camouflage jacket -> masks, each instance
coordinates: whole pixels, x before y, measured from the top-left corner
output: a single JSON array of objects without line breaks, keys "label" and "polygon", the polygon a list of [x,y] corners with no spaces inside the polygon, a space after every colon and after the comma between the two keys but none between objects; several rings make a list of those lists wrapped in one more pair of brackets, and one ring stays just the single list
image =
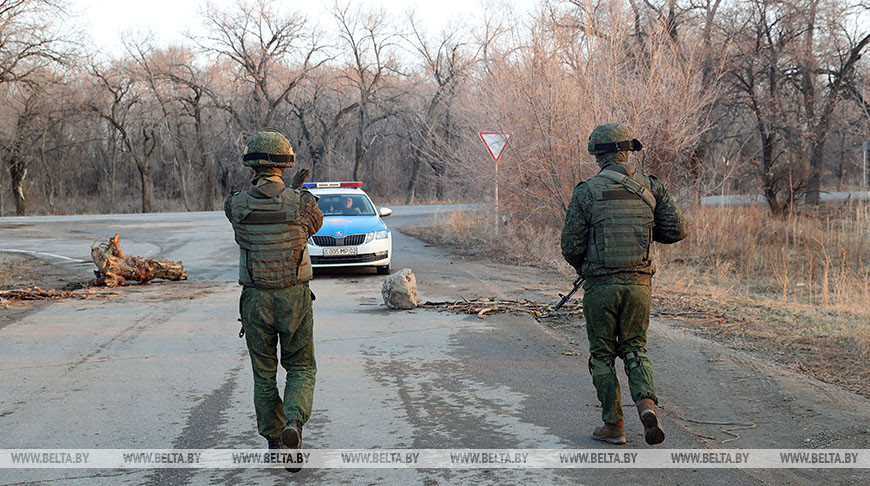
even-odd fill
[{"label": "camouflage jacket", "polygon": [[[588,245],[591,207],[596,203],[585,181],[576,186],[567,211],[565,223],[561,235],[561,248],[564,259],[580,273],[584,263]],[[675,243],[685,238],[688,230],[688,224],[662,182],[653,176],[649,176],[651,189],[656,201],[654,215],[653,240],[662,243]],[[587,276],[586,285],[605,284],[633,284],[650,285],[654,266],[648,272],[626,271],[597,276]],[[603,165],[602,170],[607,169],[626,174],[632,174],[635,170],[634,166],[628,163],[611,163]]]}]

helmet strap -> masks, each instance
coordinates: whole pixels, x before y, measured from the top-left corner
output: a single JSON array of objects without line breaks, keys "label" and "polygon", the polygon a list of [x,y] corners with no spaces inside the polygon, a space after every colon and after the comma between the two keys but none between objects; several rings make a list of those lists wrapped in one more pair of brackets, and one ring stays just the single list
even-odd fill
[{"label": "helmet strap", "polygon": [[258,160],[265,160],[270,162],[281,163],[290,163],[295,162],[295,154],[272,154],[261,152],[254,152],[248,153],[243,155],[243,161]]},{"label": "helmet strap", "polygon": [[643,146],[636,138],[628,141],[613,142],[607,143],[600,143],[592,145],[592,151],[602,153],[624,151],[638,151],[642,150]]}]

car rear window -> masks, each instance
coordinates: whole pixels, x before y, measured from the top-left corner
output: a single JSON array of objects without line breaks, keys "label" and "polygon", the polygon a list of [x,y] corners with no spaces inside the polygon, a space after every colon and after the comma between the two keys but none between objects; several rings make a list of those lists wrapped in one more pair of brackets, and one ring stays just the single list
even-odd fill
[{"label": "car rear window", "polygon": [[376,214],[373,206],[365,196],[360,194],[332,194],[319,196],[318,205],[324,216],[372,216]]}]

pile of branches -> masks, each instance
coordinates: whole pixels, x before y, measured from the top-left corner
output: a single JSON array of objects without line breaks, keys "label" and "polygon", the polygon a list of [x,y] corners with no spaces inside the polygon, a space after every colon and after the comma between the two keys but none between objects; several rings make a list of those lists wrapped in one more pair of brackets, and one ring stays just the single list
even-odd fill
[{"label": "pile of branches", "polygon": [[42,289],[37,286],[24,289],[0,290],[0,308],[8,308],[10,303],[17,301],[53,300],[57,299],[74,298],[89,299],[96,295],[92,292],[77,292],[68,290]]},{"label": "pile of branches", "polygon": [[547,304],[525,299],[519,300],[499,299],[489,298],[472,300],[464,299],[452,302],[448,301],[434,302],[428,301],[419,305],[421,307],[445,310],[459,314],[476,314],[481,320],[489,314],[503,313],[524,314],[534,316],[537,320],[551,317],[583,316],[582,303],[578,302],[566,302],[558,312],[553,310],[554,304]]}]

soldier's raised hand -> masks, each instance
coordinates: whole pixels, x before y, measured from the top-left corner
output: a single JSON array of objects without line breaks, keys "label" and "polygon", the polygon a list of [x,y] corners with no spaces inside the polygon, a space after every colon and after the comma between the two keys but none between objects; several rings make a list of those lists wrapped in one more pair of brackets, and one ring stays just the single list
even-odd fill
[{"label": "soldier's raised hand", "polygon": [[300,168],[296,173],[293,178],[291,185],[292,188],[297,189],[301,188],[310,175],[310,171],[308,169]]}]

